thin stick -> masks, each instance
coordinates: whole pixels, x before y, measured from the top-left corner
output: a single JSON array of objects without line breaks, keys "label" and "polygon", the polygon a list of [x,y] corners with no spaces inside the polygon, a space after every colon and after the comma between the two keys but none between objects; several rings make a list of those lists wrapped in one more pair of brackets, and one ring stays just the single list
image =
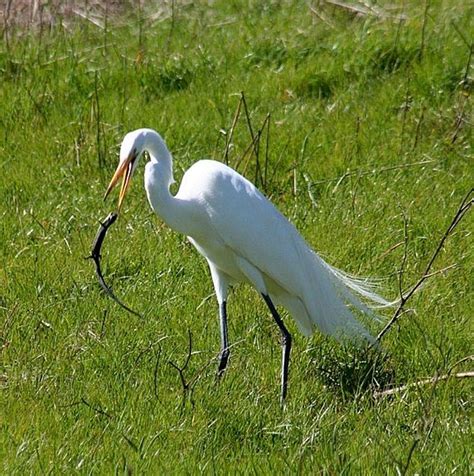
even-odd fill
[{"label": "thin stick", "polygon": [[[254,136],[252,141],[246,149],[235,165],[236,170],[238,167],[246,157],[252,148],[255,150],[255,147],[258,147],[261,139],[262,135],[267,123],[270,119],[270,115],[267,115],[261,127]],[[245,174],[249,161],[247,160],[242,170],[242,174]],[[261,183],[263,183],[263,179],[261,173],[259,175]],[[254,179],[257,180],[257,175]],[[257,182],[254,183],[257,185]],[[260,172],[260,167],[259,170]]]},{"label": "thin stick", "polygon": [[255,185],[258,186],[258,182],[260,179],[260,183],[263,183],[262,172],[261,174],[259,159],[259,143],[261,132],[263,128],[255,135],[254,134],[249,112],[247,104],[243,90],[241,93],[242,101],[244,107],[244,111],[246,116],[248,128],[252,139],[252,143],[253,149],[255,156],[256,161],[255,178]]},{"label": "thin stick", "polygon": [[[180,367],[172,361],[167,361],[171,366],[178,371],[183,391],[183,399],[182,404],[184,407],[185,398],[188,392],[192,392],[196,384],[201,377],[205,370],[215,363],[215,362],[220,356],[220,352],[217,353],[210,359],[200,368],[187,380],[185,377],[184,372],[186,369],[193,354],[192,349],[192,336],[190,331],[188,331],[189,339],[188,351],[186,359],[184,365]],[[241,343],[244,340],[240,340],[229,346],[228,349],[230,349]]]},{"label": "thin stick", "polygon": [[[265,153],[264,174],[264,181],[263,186],[265,193],[267,190],[267,178],[268,166],[269,154],[270,132],[270,113],[268,113],[265,120],[267,123],[267,130],[265,148]],[[262,126],[262,131],[264,127],[264,126]],[[265,125],[265,121],[264,124]]]},{"label": "thin stick", "polygon": [[[186,380],[184,373],[190,361],[192,354],[192,334],[190,330],[188,330],[188,351],[186,359],[182,367],[180,367],[171,360],[167,363],[177,370],[179,375],[182,386],[182,391],[181,412],[184,408],[188,391],[192,392],[193,386],[194,381],[188,382]],[[191,396],[190,400],[192,405],[195,406]]]},{"label": "thin stick", "polygon": [[240,116],[242,101],[242,97],[244,96],[241,96],[236,110],[228,136],[226,138],[226,143],[224,155],[224,162],[227,166],[228,164],[228,159],[229,151],[233,136],[236,125],[238,120]]},{"label": "thin stick", "polygon": [[425,5],[423,17],[423,21],[421,35],[420,46],[419,55],[419,59],[422,59],[424,52],[425,47],[426,31],[427,22],[429,7],[430,9],[430,2],[429,0],[425,0]]},{"label": "thin stick", "polygon": [[376,342],[380,341],[401,315],[406,303],[428,278],[434,274],[430,272],[432,266],[444,245],[445,241],[452,233],[455,228],[463,217],[469,210],[474,203],[474,199],[472,196],[474,192],[474,187],[467,194],[461,203],[454,217],[449,226],[443,235],[436,249],[428,263],[422,276],[407,293],[401,295],[399,305],[393,316],[377,337]]},{"label": "thin stick", "polygon": [[362,5],[351,3],[347,3],[337,0],[326,0],[324,2],[335,6],[345,10],[353,14],[364,16],[378,16],[373,10]]},{"label": "thin stick", "polygon": [[323,22],[331,28],[335,28],[335,26],[333,22],[321,11],[316,10],[316,8],[309,4],[309,8],[312,14],[314,15]]},{"label": "thin stick", "polygon": [[416,437],[413,442],[410,448],[405,465],[401,474],[404,475],[407,473],[413,454],[419,442],[419,438],[417,437]]},{"label": "thin stick", "polygon": [[397,387],[381,391],[375,392],[373,397],[377,398],[396,394],[404,391],[416,386],[432,384],[435,384],[440,381],[444,381],[450,378],[460,379],[469,378],[474,378],[474,371],[468,371],[464,372],[459,372],[455,374],[445,374],[440,376],[436,376],[407,384]]},{"label": "thin stick", "polygon": [[[254,145],[255,141],[259,140],[259,138],[257,134],[245,150],[244,152],[236,162],[233,167],[237,170],[241,163],[245,158],[251,149]],[[244,170],[245,172],[246,167],[245,165]]]},{"label": "thin stick", "polygon": [[190,330],[188,330],[188,351],[186,359],[182,367],[180,367],[171,360],[167,362],[174,368],[178,371],[182,385],[184,395],[189,389],[189,385],[186,381],[184,376],[184,372],[189,364],[192,354],[192,334]]},{"label": "thin stick", "polygon": [[113,416],[100,408],[98,408],[92,405],[86,400],[83,398],[82,397],[80,402],[82,403],[91,409],[98,414],[105,416],[109,418],[112,418]]}]

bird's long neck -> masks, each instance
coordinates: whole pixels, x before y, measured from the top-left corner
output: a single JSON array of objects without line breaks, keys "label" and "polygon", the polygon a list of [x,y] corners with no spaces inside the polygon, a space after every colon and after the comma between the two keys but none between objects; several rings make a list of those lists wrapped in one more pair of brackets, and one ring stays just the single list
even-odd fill
[{"label": "bird's long neck", "polygon": [[166,145],[161,137],[157,135],[151,137],[147,144],[146,148],[150,156],[150,163],[159,171],[160,177],[160,183],[163,187],[164,195],[167,195],[171,197],[169,190],[170,185],[174,183],[173,168],[173,159]]},{"label": "bird's long neck", "polygon": [[170,193],[170,186],[174,183],[173,170],[173,161],[170,153],[161,137],[156,136],[147,144],[146,149],[150,156],[150,160],[147,164],[145,170],[145,187],[149,202],[154,211],[158,215],[172,228],[183,233],[188,234],[188,230],[185,229],[188,215],[187,210],[186,203]]}]

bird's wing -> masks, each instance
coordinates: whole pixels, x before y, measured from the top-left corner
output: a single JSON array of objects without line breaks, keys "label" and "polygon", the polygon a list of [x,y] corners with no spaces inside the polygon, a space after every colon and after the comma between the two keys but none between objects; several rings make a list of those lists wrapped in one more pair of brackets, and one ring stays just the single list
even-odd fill
[{"label": "bird's wing", "polygon": [[231,169],[219,163],[206,161],[207,173],[201,173],[200,178],[206,182],[201,184],[201,195],[213,230],[227,246],[289,292],[295,295],[305,287],[304,272],[307,253],[311,251],[296,229],[253,184]]}]

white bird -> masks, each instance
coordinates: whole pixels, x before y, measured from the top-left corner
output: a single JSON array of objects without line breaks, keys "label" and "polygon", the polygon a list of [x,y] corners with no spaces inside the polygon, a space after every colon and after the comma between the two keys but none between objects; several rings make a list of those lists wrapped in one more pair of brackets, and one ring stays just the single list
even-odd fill
[{"label": "white bird", "polygon": [[199,160],[188,169],[175,196],[170,193],[170,185],[174,183],[172,157],[162,137],[155,130],[142,128],[128,133],[122,142],[118,167],[106,191],[105,198],[123,176],[118,205],[120,209],[139,160],[145,151],[150,155],[145,168],[145,188],[151,208],[171,228],[185,235],[208,262],[219,307],[221,346],[218,374],[222,374],[227,365],[229,354],[226,307],[229,285],[238,282],[250,283],[262,295],[282,335],[281,402],[286,398],[290,352],[292,339],[274,305],[280,305],[287,309],[303,334],[309,336],[317,329],[323,333],[342,339],[373,341],[372,337],[355,316],[348,305],[371,316],[376,317],[357,295],[382,305],[389,305],[362,280],[354,278],[329,265],[311,249],[296,229],[254,185],[228,166],[214,160]]}]

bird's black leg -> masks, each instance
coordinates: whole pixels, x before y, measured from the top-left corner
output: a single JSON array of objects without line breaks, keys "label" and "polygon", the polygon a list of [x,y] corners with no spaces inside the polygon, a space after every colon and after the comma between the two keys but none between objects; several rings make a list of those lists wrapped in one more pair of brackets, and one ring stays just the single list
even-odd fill
[{"label": "bird's black leg", "polygon": [[281,341],[282,349],[282,357],[281,380],[281,403],[284,404],[287,393],[289,366],[290,355],[292,339],[291,335],[285,326],[282,320],[269,296],[262,293],[264,299],[271,312],[274,319],[280,330],[282,339]]},{"label": "bird's black leg", "polygon": [[221,341],[221,351],[219,359],[218,376],[222,375],[227,365],[228,360],[230,353],[228,346],[227,318],[226,300],[219,304],[220,327]]}]

